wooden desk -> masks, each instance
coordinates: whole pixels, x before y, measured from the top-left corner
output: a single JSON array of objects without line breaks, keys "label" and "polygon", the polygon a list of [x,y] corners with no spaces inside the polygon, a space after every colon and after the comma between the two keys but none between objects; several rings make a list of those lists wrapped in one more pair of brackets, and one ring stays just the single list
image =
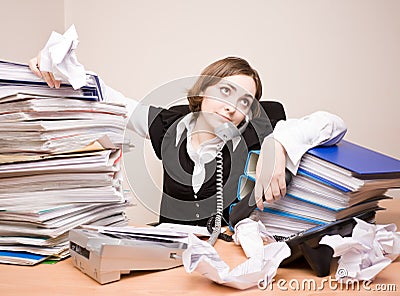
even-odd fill
[{"label": "wooden desk", "polygon": [[[256,287],[242,291],[218,285],[196,273],[192,274],[187,274],[182,266],[171,270],[152,272],[137,272],[123,276],[120,281],[104,285],[99,284],[72,266],[71,258],[54,265],[47,265],[43,264],[32,267],[28,267],[8,265],[0,265],[0,295],[4,296],[17,295],[80,295],[84,296],[95,295],[115,295],[119,296],[126,295],[212,295],[268,295],[274,294],[289,295],[295,292],[289,285],[290,281],[316,280],[317,286],[322,285],[323,278],[327,281],[329,277],[319,278],[314,275],[305,261],[300,260],[289,267],[282,267],[278,269],[273,290],[261,290]],[[328,283],[325,283],[324,289],[320,291],[308,290],[300,290],[301,295],[317,294],[322,295],[343,295],[349,293],[356,295],[398,295],[400,290],[400,259],[398,259],[380,273],[369,288],[374,289],[379,287],[383,288],[387,285],[396,285],[396,292],[373,292],[360,288],[360,292],[353,291],[350,285],[350,291],[330,288]],[[246,259],[240,247],[230,243],[218,241],[216,247],[223,260],[233,268]],[[377,222],[381,224],[396,223],[400,228],[400,199],[382,202],[389,210],[378,213]],[[287,280],[286,285],[280,285],[289,290],[286,291],[279,289],[276,284],[280,280]],[[337,264],[333,263],[330,277],[334,278]]]}]

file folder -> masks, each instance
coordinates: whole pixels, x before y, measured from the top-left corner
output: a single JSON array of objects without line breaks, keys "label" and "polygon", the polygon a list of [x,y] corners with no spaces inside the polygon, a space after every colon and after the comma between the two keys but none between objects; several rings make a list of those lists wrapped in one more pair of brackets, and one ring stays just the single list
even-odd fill
[{"label": "file folder", "polygon": [[[46,82],[42,79],[34,75],[29,68],[28,65],[24,64],[0,60],[0,87],[9,86],[18,88],[18,86],[33,87],[43,87],[48,88]],[[86,86],[84,86],[78,90],[73,90],[71,85],[63,82],[60,87],[61,89],[66,88],[70,89],[77,94],[80,94],[85,97],[89,99],[95,99],[99,101],[104,101],[102,91],[100,85],[100,81],[97,75],[86,73]],[[56,95],[59,89],[52,89],[51,91]]]},{"label": "file folder", "polygon": [[398,178],[400,178],[400,160],[388,156],[353,143],[343,140],[341,142],[333,146],[320,146],[309,150],[307,153],[329,163],[336,165],[351,172],[352,176],[362,179]]}]

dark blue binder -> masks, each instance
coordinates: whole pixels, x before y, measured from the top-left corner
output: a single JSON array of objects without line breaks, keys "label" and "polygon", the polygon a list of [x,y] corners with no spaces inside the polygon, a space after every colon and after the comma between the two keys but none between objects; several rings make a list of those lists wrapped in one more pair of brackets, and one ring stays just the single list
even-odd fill
[{"label": "dark blue binder", "polygon": [[[0,86],[15,85],[43,86],[47,86],[47,83],[37,78],[34,74],[30,72],[29,67],[27,64],[13,62],[2,60],[0,60],[0,66],[8,67],[11,71],[13,70],[18,71],[24,74],[23,79],[16,80],[5,77],[0,77]],[[85,98],[85,99],[90,100],[103,101],[104,99],[99,79],[97,75],[86,73],[87,81],[87,85],[80,88],[80,91]],[[71,84],[62,83],[60,88],[72,88]],[[55,88],[55,94],[57,91]]]},{"label": "dark blue binder", "polygon": [[353,176],[362,179],[400,178],[400,160],[388,156],[347,141],[342,140],[340,143],[332,146],[319,146],[308,151],[307,153],[335,165],[343,168],[351,172]]}]

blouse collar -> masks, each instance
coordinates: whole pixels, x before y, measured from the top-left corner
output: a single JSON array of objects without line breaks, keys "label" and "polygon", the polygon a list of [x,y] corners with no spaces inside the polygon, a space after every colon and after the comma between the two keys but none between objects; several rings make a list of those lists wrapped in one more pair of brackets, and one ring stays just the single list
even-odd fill
[{"label": "blouse collar", "polygon": [[[197,198],[197,192],[199,191],[205,180],[205,165],[211,161],[216,158],[218,152],[222,149],[224,145],[224,141],[219,137],[215,137],[200,144],[198,150],[194,149],[191,143],[191,135],[195,125],[196,119],[192,112],[183,118],[177,125],[176,146],[178,146],[180,140],[183,134],[185,129],[187,130],[187,141],[186,146],[187,152],[189,156],[194,163],[194,167],[192,175],[192,187],[195,194],[195,198]],[[233,146],[233,152],[239,144],[241,138],[240,135],[232,138]],[[222,137],[224,136],[222,133]]]},{"label": "blouse collar", "polygon": [[[175,146],[178,146],[178,144],[180,140],[181,139],[185,129],[187,130],[187,136],[189,137],[191,134],[194,128],[196,122],[196,118],[192,112],[190,112],[190,113],[183,117],[177,125],[176,140]],[[219,149],[217,150],[221,150],[223,146],[224,141],[220,138],[219,137],[215,137],[215,138],[207,141],[201,144],[203,145],[200,146],[211,145],[216,145]],[[236,151],[235,150],[239,144],[241,139],[241,135],[239,135],[229,140],[232,140],[233,147],[233,151]]]}]

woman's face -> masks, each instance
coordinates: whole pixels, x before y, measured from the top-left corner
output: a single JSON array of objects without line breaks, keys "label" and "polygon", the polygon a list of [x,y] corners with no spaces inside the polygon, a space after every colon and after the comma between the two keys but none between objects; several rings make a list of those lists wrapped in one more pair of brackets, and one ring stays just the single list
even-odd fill
[{"label": "woman's face", "polygon": [[241,123],[249,112],[255,96],[256,90],[256,85],[252,77],[244,75],[235,75],[222,78],[217,84],[207,88],[202,95],[203,99],[201,106],[202,113],[214,127],[228,121],[237,126]]}]

